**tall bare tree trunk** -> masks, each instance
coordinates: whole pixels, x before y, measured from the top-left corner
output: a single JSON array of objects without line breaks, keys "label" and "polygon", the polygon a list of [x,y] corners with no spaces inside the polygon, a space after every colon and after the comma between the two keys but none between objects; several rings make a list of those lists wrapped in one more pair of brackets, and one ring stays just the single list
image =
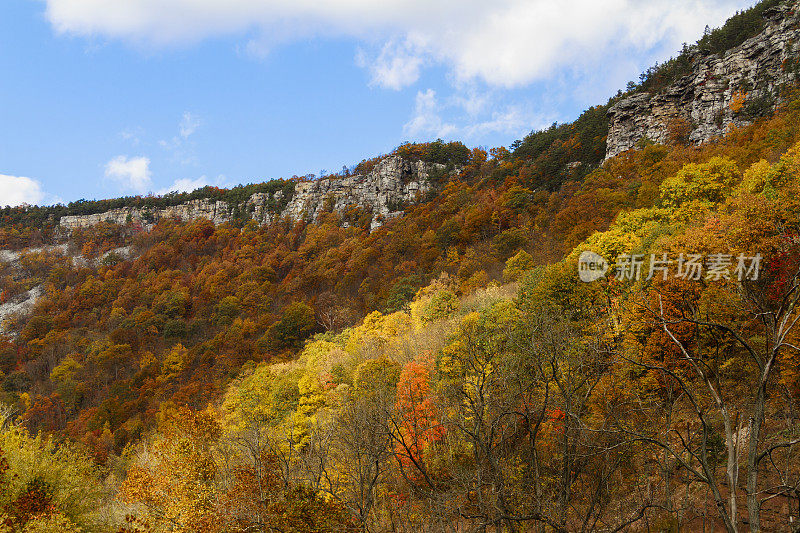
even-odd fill
[{"label": "tall bare tree trunk", "polygon": [[761,531],[760,518],[760,504],[758,493],[758,444],[761,428],[764,418],[766,391],[766,382],[762,382],[759,386],[753,408],[752,414],[749,423],[749,449],[747,465],[747,505],[750,524],[750,529],[752,533],[757,533]]}]

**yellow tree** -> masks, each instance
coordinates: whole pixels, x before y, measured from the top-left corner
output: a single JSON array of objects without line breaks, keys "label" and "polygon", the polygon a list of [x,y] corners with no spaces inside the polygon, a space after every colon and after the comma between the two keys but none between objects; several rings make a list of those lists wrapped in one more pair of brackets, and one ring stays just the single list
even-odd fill
[{"label": "yellow tree", "polygon": [[132,505],[141,514],[141,518],[157,531],[172,531],[184,533],[199,533],[220,531],[221,518],[218,507],[219,496],[217,486],[218,468],[215,458],[215,445],[219,435],[219,426],[213,415],[207,412],[196,412],[184,407],[166,412],[159,426],[160,433],[151,442],[144,445],[126,479],[120,488],[119,497],[122,501]]}]

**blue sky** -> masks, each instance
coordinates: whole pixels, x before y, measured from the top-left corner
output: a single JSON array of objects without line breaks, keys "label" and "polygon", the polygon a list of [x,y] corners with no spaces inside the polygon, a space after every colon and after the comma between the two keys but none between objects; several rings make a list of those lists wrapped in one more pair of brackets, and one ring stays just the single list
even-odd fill
[{"label": "blue sky", "polygon": [[653,62],[667,59],[685,42],[695,41],[706,24],[714,26],[751,2],[736,0],[495,0],[158,0],[1,0],[0,13],[0,204],[50,203],[193,188],[206,184],[225,186],[334,170],[389,151],[405,140],[458,139],[470,146],[506,146],[533,129],[575,118],[584,108],[604,101]]}]

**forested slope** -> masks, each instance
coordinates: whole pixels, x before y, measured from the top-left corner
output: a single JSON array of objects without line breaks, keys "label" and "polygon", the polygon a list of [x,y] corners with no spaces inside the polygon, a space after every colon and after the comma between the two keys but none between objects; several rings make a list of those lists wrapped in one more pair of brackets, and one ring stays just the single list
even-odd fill
[{"label": "forested slope", "polygon": [[[284,218],[260,225],[242,218],[225,223],[160,221],[149,232],[137,225],[100,224],[61,234],[57,217],[79,207],[5,209],[0,234],[5,251],[0,262],[0,306],[35,292],[30,311],[3,322],[0,338],[0,531],[712,531],[796,531],[800,520],[800,346],[797,302],[800,297],[800,99],[788,93],[775,113],[705,145],[639,143],[640,147],[603,162],[607,105],[590,109],[576,122],[532,134],[509,149],[471,150],[451,142],[460,159],[433,182],[433,193],[375,230],[369,212],[327,210],[314,222]],[[578,258],[586,250],[600,255],[613,267],[593,283],[578,280]],[[436,163],[444,143],[404,144],[391,155]],[[125,199],[120,205],[174,205],[182,197]],[[613,269],[640,257],[638,280]],[[213,193],[234,203],[257,188]],[[697,255],[701,274],[687,277],[685,259]],[[758,272],[737,270],[742,259],[760,260]]]}]

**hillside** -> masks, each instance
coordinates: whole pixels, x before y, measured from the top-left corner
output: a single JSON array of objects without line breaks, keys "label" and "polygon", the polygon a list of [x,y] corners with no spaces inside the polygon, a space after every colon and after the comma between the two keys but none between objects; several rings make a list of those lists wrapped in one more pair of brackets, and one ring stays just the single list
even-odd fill
[{"label": "hillside", "polygon": [[[796,326],[800,293],[800,97],[796,85],[798,5],[767,0],[738,15],[604,104],[587,110],[576,121],[533,133],[507,148],[470,149],[459,142],[408,144],[335,175],[277,180],[227,190],[207,188],[188,193],[0,209],[0,531],[239,531],[800,531],[800,331]],[[579,280],[579,256],[590,250],[613,267],[590,284]],[[638,256],[642,276],[625,276],[620,268]],[[686,258],[697,255],[700,276],[688,276]]]}]

